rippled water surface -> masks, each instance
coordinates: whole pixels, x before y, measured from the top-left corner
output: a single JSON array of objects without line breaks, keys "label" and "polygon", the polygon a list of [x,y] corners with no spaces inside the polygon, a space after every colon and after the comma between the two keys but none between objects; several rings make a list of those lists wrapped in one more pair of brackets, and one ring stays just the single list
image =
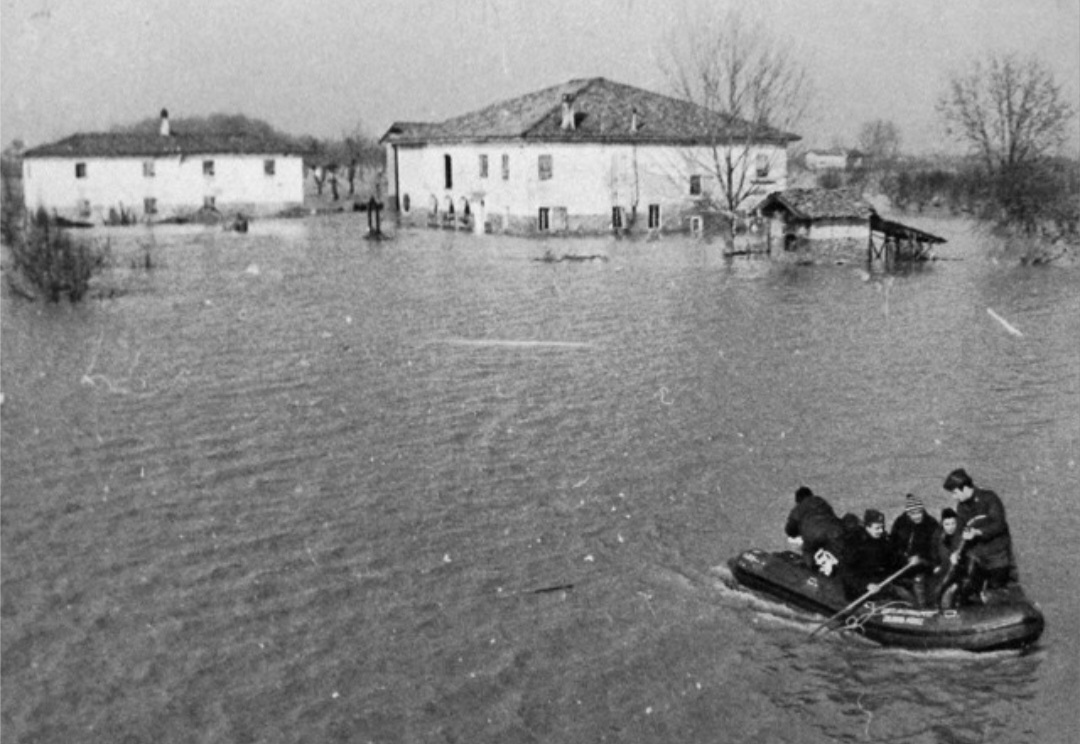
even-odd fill
[{"label": "rippled water surface", "polygon": [[[46,307],[5,297],[2,306],[2,725],[5,742],[832,742],[1066,742],[1080,740],[1080,590],[1074,549],[1080,529],[1080,271],[1067,267],[1020,267],[993,262],[963,223],[924,221],[949,239],[943,261],[896,276],[870,275],[857,266],[799,266],[721,257],[719,247],[689,239],[537,241],[416,230],[379,244],[363,241],[361,221],[344,216],[311,221],[255,223],[247,236],[204,230],[112,234],[124,295],[75,307]],[[746,547],[783,548],[782,526],[795,487],[806,482],[844,511],[876,507],[895,517],[908,490],[920,494],[934,512],[947,504],[940,481],[959,464],[1005,499],[1027,591],[1043,606],[1049,626],[1037,649],[1024,655],[915,654],[833,635],[805,642],[814,621],[726,588],[712,569]],[[606,262],[536,262],[547,250],[607,256]],[[123,267],[150,245],[152,271]]]}]

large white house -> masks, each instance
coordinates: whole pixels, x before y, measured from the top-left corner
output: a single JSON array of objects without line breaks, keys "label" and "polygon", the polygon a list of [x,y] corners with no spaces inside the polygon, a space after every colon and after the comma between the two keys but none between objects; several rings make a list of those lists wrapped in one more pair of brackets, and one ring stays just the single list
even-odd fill
[{"label": "large white house", "polygon": [[107,133],[82,133],[26,151],[23,162],[23,185],[27,209],[36,211],[40,207],[63,218],[94,223],[135,220],[150,222],[205,213],[267,215],[303,205],[303,163],[300,151],[290,142],[249,135],[178,134],[170,132],[167,112],[163,111],[159,134]]},{"label": "large white house", "polygon": [[705,215],[726,209],[724,182],[730,170],[716,165],[730,161],[741,209],[751,206],[770,192],[787,188],[787,145],[799,136],[727,117],[685,101],[599,78],[571,81],[438,123],[395,123],[381,139],[387,149],[388,187],[404,224],[472,225],[473,229],[524,233],[575,231],[594,233],[613,230],[679,231],[697,228]]}]

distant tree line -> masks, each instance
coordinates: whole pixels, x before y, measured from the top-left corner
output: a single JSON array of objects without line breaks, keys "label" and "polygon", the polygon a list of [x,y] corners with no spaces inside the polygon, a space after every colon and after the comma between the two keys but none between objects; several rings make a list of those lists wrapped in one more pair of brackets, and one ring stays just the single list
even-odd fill
[{"label": "distant tree line", "polygon": [[816,179],[820,188],[857,187],[880,190],[897,208],[922,210],[931,205],[967,214],[1004,233],[1032,237],[1067,238],[1071,243],[1080,240],[1080,162],[1075,151],[1067,152],[1068,128],[1076,113],[1066,101],[1050,70],[1037,58],[1023,58],[1007,53],[991,53],[953,74],[938,102],[938,111],[949,135],[969,149],[966,158],[901,158],[899,130],[890,122],[881,120],[864,123],[859,135],[860,165],[843,171],[825,171]]},{"label": "distant tree line", "polygon": [[963,159],[953,164],[944,164],[938,159],[915,159],[905,161],[880,180],[881,190],[897,208],[922,210],[929,206],[948,208],[953,214],[966,213],[997,227],[1016,230],[1028,235],[1044,234],[1077,237],[1080,220],[1080,161],[1058,156],[1044,158],[1027,166],[993,172],[975,158]]}]

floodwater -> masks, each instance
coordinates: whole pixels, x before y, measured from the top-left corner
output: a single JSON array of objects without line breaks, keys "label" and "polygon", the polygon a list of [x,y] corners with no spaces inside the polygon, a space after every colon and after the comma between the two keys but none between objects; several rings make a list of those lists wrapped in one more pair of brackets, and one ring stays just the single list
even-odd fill
[{"label": "floodwater", "polygon": [[[869,274],[857,265],[793,266],[757,259],[723,259],[719,246],[691,239],[542,241],[418,230],[381,243],[363,241],[363,220],[346,215],[295,222],[256,222],[245,236],[208,229],[110,233],[124,295],[75,307],[47,307],[4,296],[2,307],[2,731],[5,742],[834,742],[1074,742],[1080,740],[1080,594],[1075,549],[1080,526],[1080,268],[1024,267],[988,260],[985,241],[961,222],[922,220],[919,225],[949,238],[941,261],[898,275]],[[808,484],[844,511],[876,507],[895,518],[910,490],[936,511],[948,504],[940,482],[957,465],[1004,497],[1026,589],[1046,613],[1047,629],[1038,647],[1025,654],[911,653],[832,634],[806,641],[818,618],[786,611],[724,586],[714,568],[747,547],[784,548],[782,526],[797,485]],[[548,263],[534,260],[547,252],[604,255],[608,260]],[[149,247],[151,271],[124,264]]]}]

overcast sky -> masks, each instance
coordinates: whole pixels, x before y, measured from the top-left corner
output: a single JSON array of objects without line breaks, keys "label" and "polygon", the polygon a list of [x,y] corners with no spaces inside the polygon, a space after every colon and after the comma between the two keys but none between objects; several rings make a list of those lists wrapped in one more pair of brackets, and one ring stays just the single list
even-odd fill
[{"label": "overcast sky", "polygon": [[[253,0],[0,0],[0,114],[0,139],[5,146],[17,137],[34,146],[79,131],[103,130],[154,115],[165,106],[175,117],[236,112],[263,119],[287,133],[337,137],[361,124],[368,133],[379,137],[393,120],[441,120],[507,98],[580,77],[601,76],[659,92],[671,91],[657,61],[664,56],[672,22],[687,6],[723,9],[735,0]],[[934,106],[949,71],[990,49],[1035,53],[1054,71],[1069,101],[1080,109],[1080,3],[1075,0],[757,0],[743,4],[776,36],[785,40],[814,76],[815,110],[798,130],[808,145],[854,144],[861,123],[880,117],[899,125],[905,150],[919,152],[946,149]]]}]

